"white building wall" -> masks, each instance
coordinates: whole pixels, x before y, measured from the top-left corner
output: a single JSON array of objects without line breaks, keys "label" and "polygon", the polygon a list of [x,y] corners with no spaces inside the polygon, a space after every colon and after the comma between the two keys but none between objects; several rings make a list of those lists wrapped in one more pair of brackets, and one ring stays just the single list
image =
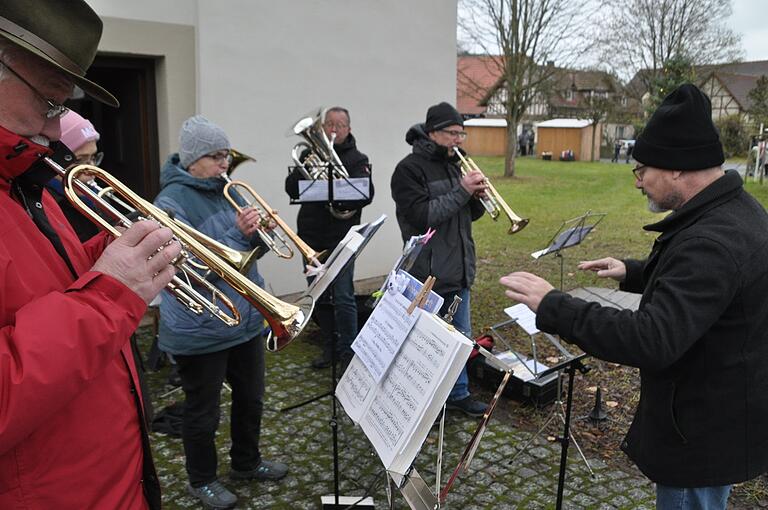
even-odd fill
[{"label": "white building wall", "polygon": [[[455,98],[456,0],[387,0],[292,0],[288,2],[242,0],[132,0],[89,0],[98,14],[112,18],[106,29],[131,20],[193,26],[195,30],[195,80],[186,87],[195,91],[195,104],[186,114],[202,113],[226,129],[235,148],[258,159],[258,164],[242,164],[234,176],[250,183],[294,229],[298,206],[290,206],[283,187],[291,150],[299,138],[285,134],[298,118],[317,106],[340,105],[349,108],[359,149],[368,154],[372,163],[376,195],[373,203],[364,210],[363,221],[373,220],[384,212],[390,217],[357,261],[355,279],[387,274],[402,247],[389,189],[390,178],[395,164],[411,150],[403,139],[409,126],[424,120],[426,109],[434,103]],[[305,289],[299,257],[286,263],[269,254],[260,260],[260,268],[275,295]],[[159,136],[173,148],[182,117],[171,114],[166,131]],[[126,46],[141,46],[123,39],[111,42],[107,32],[105,51],[142,53]],[[173,103],[174,87],[169,87],[169,102]],[[182,96],[189,90],[178,90]]]}]

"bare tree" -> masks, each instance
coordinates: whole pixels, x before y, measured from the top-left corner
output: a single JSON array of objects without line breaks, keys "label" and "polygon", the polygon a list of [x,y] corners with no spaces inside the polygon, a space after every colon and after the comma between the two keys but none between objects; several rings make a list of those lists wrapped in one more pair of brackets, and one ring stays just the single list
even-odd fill
[{"label": "bare tree", "polygon": [[505,176],[514,176],[517,151],[517,127],[526,111],[556,72],[556,67],[546,64],[555,60],[559,65],[570,65],[586,46],[589,37],[588,8],[594,4],[589,0],[462,0],[459,12],[459,27],[464,43],[481,50],[483,54],[498,56],[487,60],[488,65],[495,66],[500,78],[498,86],[504,105],[504,113],[507,123],[507,144],[505,166]]},{"label": "bare tree", "polygon": [[695,65],[710,64],[736,60],[742,56],[740,36],[727,27],[727,20],[732,12],[732,0],[613,0],[602,9],[600,45],[603,61],[609,63],[616,73],[626,78],[632,73],[641,71],[639,77],[647,90],[656,76],[673,58],[682,58]]}]

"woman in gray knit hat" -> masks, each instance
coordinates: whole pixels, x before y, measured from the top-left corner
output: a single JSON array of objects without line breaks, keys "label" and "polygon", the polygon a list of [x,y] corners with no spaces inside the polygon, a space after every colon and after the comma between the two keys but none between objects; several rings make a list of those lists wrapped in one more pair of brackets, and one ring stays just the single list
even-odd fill
[{"label": "woman in gray knit hat", "polygon": [[[159,347],[175,358],[186,397],[182,430],[190,493],[211,508],[231,508],[238,498],[218,481],[215,435],[219,422],[221,389],[225,378],[232,387],[231,446],[231,479],[278,480],[286,475],[286,464],[267,461],[260,457],[259,442],[265,378],[264,348],[265,322],[261,314],[228,285],[217,279],[212,282],[233,301],[242,316],[239,325],[231,328],[209,314],[195,315],[175,299],[164,299],[160,306]],[[261,217],[253,208],[237,214],[222,194],[225,183],[221,176],[229,168],[231,144],[224,130],[199,114],[186,120],[180,131],[179,152],[170,156],[161,172],[161,190],[155,201],[156,206],[172,213],[174,217],[210,237],[234,249],[249,251],[262,244],[256,230]],[[261,286],[264,282],[254,262],[247,277]]]}]

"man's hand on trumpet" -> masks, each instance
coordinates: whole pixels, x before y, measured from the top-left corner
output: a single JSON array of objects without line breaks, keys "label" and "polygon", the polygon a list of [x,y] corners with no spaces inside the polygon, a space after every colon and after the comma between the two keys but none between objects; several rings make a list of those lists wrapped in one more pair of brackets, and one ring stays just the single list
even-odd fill
[{"label": "man's hand on trumpet", "polygon": [[469,193],[475,197],[480,198],[485,197],[485,191],[487,188],[487,181],[483,173],[477,170],[473,170],[463,176],[460,182],[461,186]]},{"label": "man's hand on trumpet", "polygon": [[137,221],[120,236],[109,244],[91,269],[100,272],[116,279],[131,289],[147,303],[151,302],[172,279],[177,270],[171,263],[178,257],[182,246],[177,242],[172,242],[173,235],[170,229],[160,226],[156,221]]}]

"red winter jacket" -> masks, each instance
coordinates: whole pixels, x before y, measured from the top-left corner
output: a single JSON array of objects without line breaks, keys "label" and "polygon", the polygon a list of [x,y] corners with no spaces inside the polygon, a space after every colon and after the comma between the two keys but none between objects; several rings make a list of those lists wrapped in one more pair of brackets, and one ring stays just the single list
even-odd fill
[{"label": "red winter jacket", "polygon": [[146,309],[144,301],[117,280],[89,270],[109,239],[103,234],[82,245],[52,197],[44,192],[42,205],[80,277],[75,281],[68,267],[11,193],[11,180],[26,170],[45,149],[0,127],[0,509],[58,510],[71,509],[148,509],[142,486],[142,438],[135,394],[139,385],[128,340]]}]

